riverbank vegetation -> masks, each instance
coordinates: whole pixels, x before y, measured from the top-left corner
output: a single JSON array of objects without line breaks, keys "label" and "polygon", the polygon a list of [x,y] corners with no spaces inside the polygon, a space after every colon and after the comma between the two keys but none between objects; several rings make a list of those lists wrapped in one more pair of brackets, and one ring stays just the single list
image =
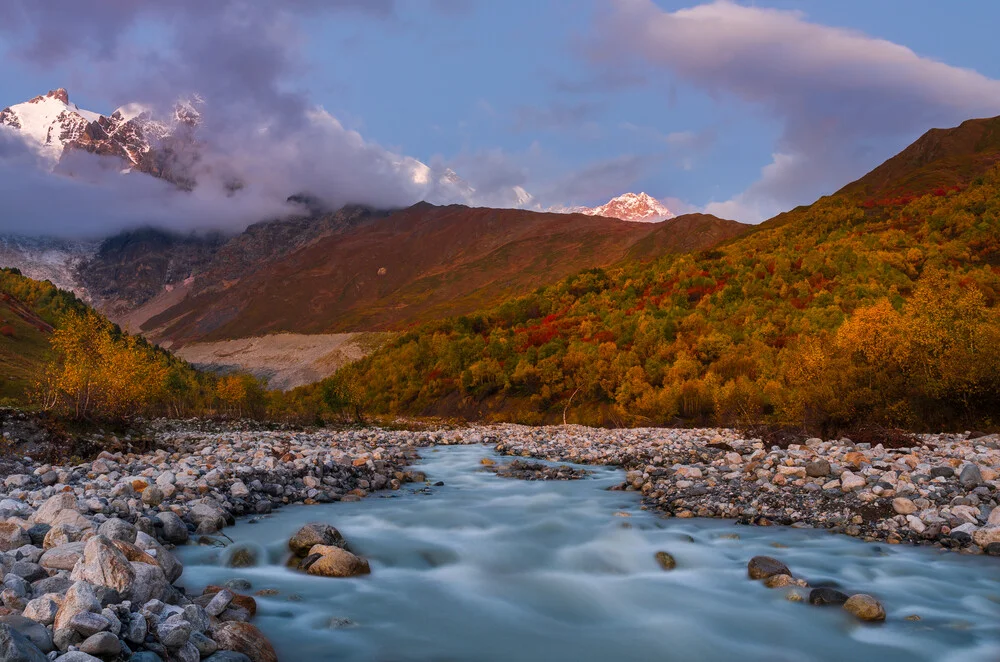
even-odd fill
[{"label": "riverbank vegetation", "polygon": [[1000,170],[995,168],[967,185],[936,189],[924,194],[872,199],[837,194],[770,220],[753,233],[703,253],[664,257],[657,262],[586,271],[482,313],[426,325],[402,336],[336,376],[338,382],[362,385],[363,399],[374,411],[415,415],[460,413],[497,420],[633,425],[772,423],[827,431],[867,421],[913,429],[996,426],[1000,397]]}]

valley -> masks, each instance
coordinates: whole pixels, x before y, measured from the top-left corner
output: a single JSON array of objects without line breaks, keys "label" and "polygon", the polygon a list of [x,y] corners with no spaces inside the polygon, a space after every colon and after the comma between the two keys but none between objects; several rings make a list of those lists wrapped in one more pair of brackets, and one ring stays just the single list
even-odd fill
[{"label": "valley", "polygon": [[8,0],[0,11],[0,381],[0,662],[142,662],[747,660],[986,662],[1000,657],[1000,299],[1000,67],[987,55],[1000,9],[982,1],[954,13],[925,2],[899,7],[855,1],[793,8],[786,2],[603,0],[597,3],[365,2],[54,3]]}]

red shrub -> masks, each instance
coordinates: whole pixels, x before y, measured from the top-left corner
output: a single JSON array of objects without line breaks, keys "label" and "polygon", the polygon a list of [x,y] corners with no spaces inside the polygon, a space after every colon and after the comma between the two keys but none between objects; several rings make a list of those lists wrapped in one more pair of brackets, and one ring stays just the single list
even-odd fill
[{"label": "red shrub", "polygon": [[7,337],[15,337],[15,331],[13,327],[8,325],[0,327],[0,335]]}]

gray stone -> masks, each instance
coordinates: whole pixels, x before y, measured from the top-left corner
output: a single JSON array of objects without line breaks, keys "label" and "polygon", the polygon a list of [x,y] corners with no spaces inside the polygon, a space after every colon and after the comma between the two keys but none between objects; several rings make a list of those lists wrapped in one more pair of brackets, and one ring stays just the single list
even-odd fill
[{"label": "gray stone", "polygon": [[201,655],[196,645],[189,641],[174,652],[174,659],[178,662],[199,662]]},{"label": "gray stone", "polygon": [[187,643],[190,637],[192,630],[191,624],[187,621],[180,618],[172,618],[167,619],[159,624],[156,628],[156,635],[160,642],[169,649],[177,649]]},{"label": "gray stone", "polygon": [[157,514],[156,518],[162,525],[162,537],[164,541],[173,544],[184,544],[189,538],[189,532],[186,526],[179,516],[170,511],[166,511]]},{"label": "gray stone", "polygon": [[121,645],[117,637],[109,632],[99,632],[89,637],[82,642],[79,647],[81,651],[95,656],[113,656],[118,655],[121,651]]},{"label": "gray stone", "polygon": [[112,518],[100,525],[97,531],[99,535],[101,535],[113,540],[118,540],[134,544],[136,537],[137,530],[133,525],[126,521],[119,518]]},{"label": "gray stone", "polygon": [[136,539],[136,546],[145,551],[155,558],[166,577],[167,581],[174,582],[181,576],[183,569],[181,562],[170,552],[151,536],[142,532],[138,532]]},{"label": "gray stone", "polygon": [[144,504],[155,507],[160,505],[164,498],[164,491],[154,485],[150,485],[143,490],[141,495],[141,499]]},{"label": "gray stone", "polygon": [[189,519],[200,529],[202,533],[211,533],[222,529],[226,524],[226,520],[225,513],[217,503],[209,500],[204,500],[192,505],[188,513]]},{"label": "gray stone", "polygon": [[[8,626],[26,638],[42,652],[47,653],[54,650],[53,642],[48,630],[44,625],[33,620],[17,614],[13,614],[4,617],[0,617],[0,624]],[[5,659],[0,655],[0,660]]]},{"label": "gray stone", "polygon": [[141,651],[132,654],[128,659],[128,662],[163,662],[163,659],[155,653],[151,651]]},{"label": "gray stone", "polygon": [[68,575],[63,572],[32,583],[32,591],[34,596],[42,596],[49,593],[63,594],[72,586],[73,581],[69,579]]},{"label": "gray stone", "polygon": [[252,662],[249,657],[241,653],[234,651],[218,651],[218,652],[204,659],[203,662]]},{"label": "gray stone", "polygon": [[74,615],[69,622],[69,627],[84,637],[89,637],[96,633],[109,630],[111,624],[109,620],[101,614],[88,612],[82,612]]},{"label": "gray stone", "polygon": [[10,573],[17,575],[28,581],[29,583],[43,579],[49,575],[41,565],[25,561],[17,561],[10,567]]},{"label": "gray stone", "polygon": [[143,643],[147,634],[147,625],[146,620],[141,614],[133,613],[129,615],[128,623],[123,623],[123,638],[128,642],[137,645]]},{"label": "gray stone", "polygon": [[210,626],[210,618],[205,609],[197,604],[189,604],[184,606],[182,614],[183,618],[192,624],[192,631],[199,632],[204,632],[208,630]]},{"label": "gray stone", "polygon": [[58,658],[59,662],[102,662],[100,659],[82,651],[72,651],[63,655]]},{"label": "gray stone", "polygon": [[955,473],[953,467],[944,466],[940,466],[931,468],[930,473],[930,477],[933,478],[941,477],[948,478],[953,477]]},{"label": "gray stone", "polygon": [[977,465],[969,463],[961,471],[959,479],[963,487],[970,489],[977,487],[983,483],[983,479],[980,471]]},{"label": "gray stone", "polygon": [[209,603],[205,607],[205,612],[211,616],[218,616],[223,613],[233,600],[235,596],[229,589],[224,589],[214,595]]},{"label": "gray stone", "polygon": [[218,651],[218,646],[216,642],[201,632],[192,632],[189,642],[195,646],[198,652],[201,657],[207,657]]},{"label": "gray stone", "polygon": [[154,599],[163,599],[167,592],[170,585],[161,567],[135,562],[130,564],[134,571],[135,580],[126,596],[133,604],[144,604]]},{"label": "gray stone", "polygon": [[3,587],[14,591],[20,597],[30,596],[32,591],[30,583],[22,577],[13,573],[9,573],[3,577]]},{"label": "gray stone", "polygon": [[7,624],[0,624],[0,660],[7,662],[48,662],[47,658],[29,639]]}]

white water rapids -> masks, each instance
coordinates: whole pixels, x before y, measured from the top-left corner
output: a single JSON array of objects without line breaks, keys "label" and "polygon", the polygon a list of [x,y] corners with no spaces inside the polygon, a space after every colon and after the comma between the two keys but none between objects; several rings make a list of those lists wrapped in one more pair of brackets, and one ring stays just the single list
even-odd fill
[{"label": "white water rapids", "polygon": [[[481,458],[509,461],[480,446],[425,448],[418,468],[443,487],[406,486],[401,491],[375,495],[359,502],[285,508],[255,522],[244,520],[225,532],[236,541],[260,545],[268,562],[255,568],[223,568],[224,551],[209,547],[181,548],[185,585],[194,590],[240,577],[253,583],[250,592],[276,588],[277,596],[259,597],[257,623],[286,661],[340,660],[359,662],[747,661],[936,660],[967,662],[1000,660],[1000,561],[929,549],[873,544],[820,531],[738,526],[724,520],[664,519],[639,509],[639,494],[605,489],[624,480],[621,470],[593,467],[594,476],[578,481],[527,481],[499,478],[481,469]],[[862,624],[839,608],[788,602],[784,589],[768,589],[746,577],[746,562],[758,553],[776,557],[812,584],[834,585],[844,591],[873,593],[885,606],[888,621],[881,625]],[[284,568],[288,539],[304,522],[332,523],[344,534],[353,551],[370,559],[372,575],[353,579],[318,578]],[[666,550],[678,560],[675,571],[661,571],[653,557],[657,550]]]}]

